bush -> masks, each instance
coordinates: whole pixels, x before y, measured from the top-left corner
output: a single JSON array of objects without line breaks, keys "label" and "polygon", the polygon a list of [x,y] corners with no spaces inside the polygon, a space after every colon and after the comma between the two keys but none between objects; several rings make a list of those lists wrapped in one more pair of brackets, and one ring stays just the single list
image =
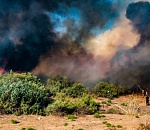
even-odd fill
[{"label": "bush", "polygon": [[121,103],[122,106],[127,106],[127,103]]},{"label": "bush", "polygon": [[16,124],[21,123],[19,121],[15,120],[12,119],[11,122],[12,124]]},{"label": "bush", "polygon": [[69,124],[66,122],[65,121],[64,126],[67,126]]},{"label": "bush", "polygon": [[119,128],[123,128],[122,125],[118,125],[115,127]]},{"label": "bush", "polygon": [[70,87],[69,87],[65,90],[64,91],[66,94],[67,95],[74,98],[80,97],[87,92],[83,85],[84,84],[79,83],[75,83]]},{"label": "bush", "polygon": [[109,108],[111,109],[108,109],[107,113],[112,114],[117,114],[117,110],[113,108]]},{"label": "bush", "polygon": [[77,108],[76,112],[80,114],[93,114],[100,111],[100,103],[95,102],[91,96],[86,96],[88,95],[84,96],[80,99],[81,98],[77,98],[74,102],[76,104]]},{"label": "bush", "polygon": [[28,130],[37,130],[31,127],[25,129]]},{"label": "bush", "polygon": [[95,102],[90,96],[82,96],[84,97],[73,99],[75,98],[65,97],[61,98],[59,94],[59,99],[56,95],[56,97],[55,101],[46,108],[46,111],[47,115],[52,114],[57,115],[55,114],[59,115],[78,114],[92,114],[99,111],[100,109],[100,104]]},{"label": "bush", "polygon": [[63,89],[64,89],[72,85],[74,83],[68,82],[68,81],[67,77],[55,76],[57,77],[52,78],[50,77],[46,82],[46,87],[52,94],[53,95],[55,96],[56,94],[63,91]]},{"label": "bush", "polygon": [[97,113],[95,113],[94,116],[96,118],[100,118],[105,117],[105,115]]},{"label": "bush", "polygon": [[74,120],[78,118],[77,117],[71,114],[67,115],[67,118],[73,120],[71,121],[76,121]]},{"label": "bush", "polygon": [[67,114],[72,114],[76,109],[76,107],[73,102],[71,102],[69,98],[64,98],[66,99],[60,98],[61,99],[56,99],[51,105],[50,103],[46,109],[46,115],[50,115],[51,114],[63,116]]},{"label": "bush", "polygon": [[119,86],[115,86],[115,85],[104,82],[100,82],[97,84],[96,85],[92,90],[92,94],[93,93],[98,96],[103,97],[107,97],[111,99],[114,97],[116,97],[124,92],[124,88]]},{"label": "bush", "polygon": [[13,113],[18,115],[19,114],[44,114],[44,110],[50,102],[50,98],[49,97],[50,95],[38,78],[30,73],[15,73],[11,71],[9,74],[4,74],[0,79],[0,101],[1,113],[6,113],[13,114]]},{"label": "bush", "polygon": [[88,91],[84,88],[83,84],[79,83],[69,82],[67,78],[65,77],[58,76],[54,78],[50,78],[47,80],[46,87],[52,94],[52,95],[56,96],[58,92],[59,93],[64,93],[68,96],[73,97],[73,98],[80,97]]}]

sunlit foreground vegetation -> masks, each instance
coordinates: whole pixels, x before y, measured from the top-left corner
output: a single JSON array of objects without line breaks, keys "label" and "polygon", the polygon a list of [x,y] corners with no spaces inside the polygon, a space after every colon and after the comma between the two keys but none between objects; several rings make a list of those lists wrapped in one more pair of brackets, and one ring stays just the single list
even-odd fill
[{"label": "sunlit foreground vegetation", "polygon": [[33,75],[30,73],[17,73],[10,71],[10,73],[7,73],[0,75],[0,113],[3,114],[16,114],[14,115],[29,114],[48,115],[53,114],[57,115],[80,114],[92,114],[100,112],[100,108],[101,104],[94,101],[93,97],[96,96],[109,97],[110,99],[119,96],[119,95],[124,93],[124,88],[119,86],[115,86],[115,85],[104,82],[100,82],[94,87],[90,90],[87,89],[83,84],[76,82],[71,82],[65,77],[63,77],[57,76],[53,78],[49,77],[45,83],[41,81],[38,77]]}]

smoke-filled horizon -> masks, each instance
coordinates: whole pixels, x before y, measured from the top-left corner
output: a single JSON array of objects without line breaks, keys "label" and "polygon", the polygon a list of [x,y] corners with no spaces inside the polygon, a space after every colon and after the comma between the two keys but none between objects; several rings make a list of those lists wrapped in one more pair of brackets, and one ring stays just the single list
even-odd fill
[{"label": "smoke-filled horizon", "polygon": [[34,74],[39,75],[52,76],[59,75],[66,76],[73,80],[85,83],[90,82],[94,82],[98,80],[106,79],[111,82],[119,84],[132,84],[138,81],[143,82],[147,85],[149,78],[148,73],[150,72],[149,55],[150,57],[149,46],[149,31],[150,21],[149,17],[150,9],[150,3],[142,1],[138,3],[138,0],[127,0],[125,1],[115,0],[71,0],[12,0],[0,0],[0,68],[6,71],[12,70],[14,71],[25,72],[30,71]]}]

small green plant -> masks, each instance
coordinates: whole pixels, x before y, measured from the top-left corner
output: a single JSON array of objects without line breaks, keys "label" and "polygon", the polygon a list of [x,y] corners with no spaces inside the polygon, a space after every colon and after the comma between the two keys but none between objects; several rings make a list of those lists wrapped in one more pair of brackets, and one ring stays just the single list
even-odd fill
[{"label": "small green plant", "polygon": [[123,128],[122,125],[118,125],[115,127],[119,128]]},{"label": "small green plant", "polygon": [[67,118],[73,120],[71,121],[76,121],[74,120],[78,118],[77,117],[73,115],[69,114],[68,116],[67,114]]},{"label": "small green plant", "polygon": [[103,104],[107,104],[107,102],[105,101],[100,102]]},{"label": "small green plant", "polygon": [[110,99],[106,102],[111,103],[112,103],[112,101]]},{"label": "small green plant", "polygon": [[109,103],[106,104],[107,106],[111,106],[111,104]]},{"label": "small green plant", "polygon": [[103,124],[106,124],[107,122],[108,121],[103,121]]},{"label": "small green plant", "polygon": [[134,116],[137,118],[140,118],[139,115]]},{"label": "small green plant", "polygon": [[26,128],[21,128],[21,130],[26,130]]},{"label": "small green plant", "polygon": [[64,126],[67,126],[69,124],[66,122],[65,121]]},{"label": "small green plant", "polygon": [[110,108],[109,110],[108,108],[108,113],[111,114],[116,114],[116,109],[114,108]]},{"label": "small green plant", "polygon": [[12,124],[16,124],[21,123],[19,121],[15,120],[12,119],[11,122]]},{"label": "small green plant", "polygon": [[111,127],[112,125],[112,124],[107,122],[106,125],[107,127]]},{"label": "small green plant", "polygon": [[127,103],[121,103],[122,106],[127,106]]},{"label": "small green plant", "polygon": [[85,130],[83,128],[79,128],[76,130]]},{"label": "small green plant", "polygon": [[37,130],[31,127],[25,129],[28,130]]},{"label": "small green plant", "polygon": [[105,117],[105,115],[97,113],[95,113],[94,116],[96,118],[100,118]]},{"label": "small green plant", "polygon": [[103,124],[104,124],[108,127],[114,128],[116,126],[106,121],[104,121]]}]

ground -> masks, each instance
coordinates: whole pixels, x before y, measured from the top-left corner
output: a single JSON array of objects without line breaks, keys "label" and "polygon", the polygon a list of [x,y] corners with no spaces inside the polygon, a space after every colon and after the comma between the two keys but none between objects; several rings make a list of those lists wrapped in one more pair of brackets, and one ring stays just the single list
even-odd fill
[{"label": "ground", "polygon": [[[31,127],[37,130],[78,130],[80,127],[84,130],[110,130],[110,128],[106,126],[103,122],[106,121],[116,126],[120,125],[124,128],[118,128],[116,129],[125,130],[137,130],[141,123],[144,124],[149,123],[150,125],[150,106],[146,106],[145,103],[145,97],[141,96],[122,96],[122,97],[112,100],[111,106],[104,104],[101,109],[106,117],[100,118],[96,118],[92,115],[80,116],[79,115],[75,121],[72,121],[66,117],[52,116],[53,115],[48,116],[28,115],[19,116],[11,115],[0,115],[0,130],[20,130],[24,128],[28,128]],[[135,100],[138,105],[139,109],[135,115],[129,115],[129,110],[130,109],[125,106],[123,106],[120,104],[130,102],[134,106]],[[112,108],[115,109],[117,113],[113,114],[111,114],[107,111]],[[102,98],[98,98],[95,100],[100,102],[104,101],[108,101],[108,99]],[[21,123],[16,124],[12,124],[11,121],[12,119],[15,120],[19,121]],[[139,115],[139,118],[135,117]]]}]

